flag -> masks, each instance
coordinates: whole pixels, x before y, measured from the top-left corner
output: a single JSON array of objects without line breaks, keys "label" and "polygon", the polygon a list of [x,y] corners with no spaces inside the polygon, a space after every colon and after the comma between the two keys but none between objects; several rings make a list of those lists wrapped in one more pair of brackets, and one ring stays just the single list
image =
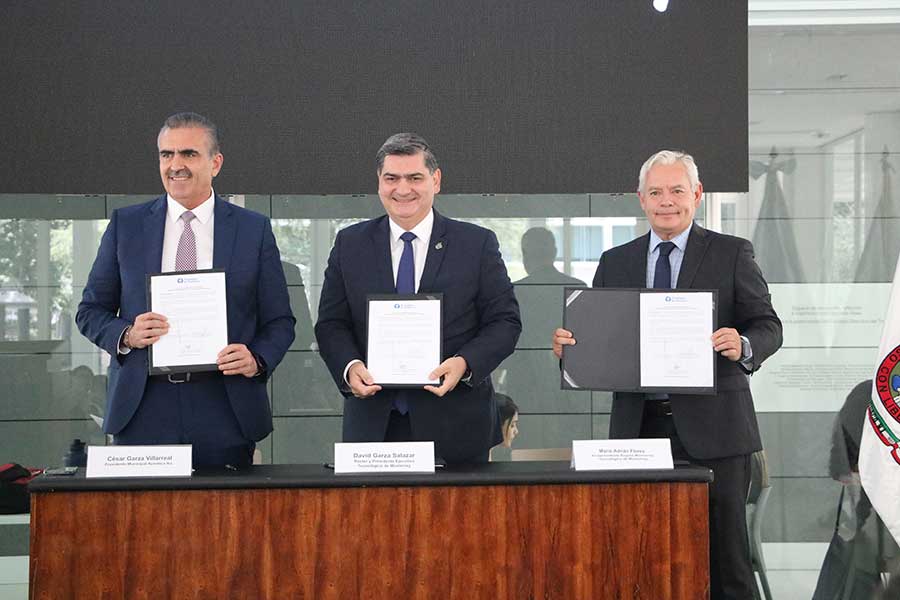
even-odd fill
[{"label": "flag", "polygon": [[890,154],[886,146],[882,156],[882,192],[872,220],[861,256],[858,264],[855,278],[855,282],[887,282],[891,274],[891,264],[883,258],[897,256],[900,251],[900,199],[891,193],[891,172],[893,168],[889,161]]},{"label": "flag", "polygon": [[757,261],[768,283],[792,283],[805,281],[789,207],[784,195],[778,172],[789,174],[793,172],[796,166],[796,160],[792,157],[785,160],[778,160],[778,151],[773,147],[770,153],[770,160],[768,164],[752,160],[750,167],[751,176],[755,179],[765,174],[765,191],[752,239]]},{"label": "flag", "polygon": [[894,276],[885,324],[879,349],[869,408],[864,426],[859,458],[859,468],[862,485],[874,508],[896,541],[900,542],[900,403],[900,321],[900,261],[898,261]]}]

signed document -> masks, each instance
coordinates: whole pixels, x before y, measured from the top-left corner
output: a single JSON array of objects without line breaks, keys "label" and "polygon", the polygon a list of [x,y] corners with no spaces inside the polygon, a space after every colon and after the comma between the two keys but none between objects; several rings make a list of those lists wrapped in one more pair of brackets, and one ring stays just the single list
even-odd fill
[{"label": "signed document", "polygon": [[716,390],[716,360],[711,338],[716,318],[716,290],[656,290],[641,288],[568,288],[564,291],[563,327],[573,333],[578,343],[563,347],[561,378],[561,389],[601,390],[618,392],[715,394]]},{"label": "signed document", "polygon": [[221,270],[206,270],[148,275],[148,281],[150,310],[165,316],[169,323],[169,331],[150,347],[150,374],[210,371],[217,370],[216,359],[218,354],[228,343],[225,272]]},{"label": "signed document", "polygon": [[714,386],[715,353],[711,341],[713,330],[713,294],[709,292],[680,292],[673,290],[662,293],[641,293],[640,301],[640,386],[646,388],[709,388]]},{"label": "signed document", "polygon": [[441,363],[442,341],[441,323],[442,313],[442,296],[438,294],[417,294],[413,295],[373,295],[368,297],[368,313],[367,330],[368,338],[366,366],[378,386],[398,388],[409,387],[419,388],[426,385],[440,385],[439,380],[427,377]]}]

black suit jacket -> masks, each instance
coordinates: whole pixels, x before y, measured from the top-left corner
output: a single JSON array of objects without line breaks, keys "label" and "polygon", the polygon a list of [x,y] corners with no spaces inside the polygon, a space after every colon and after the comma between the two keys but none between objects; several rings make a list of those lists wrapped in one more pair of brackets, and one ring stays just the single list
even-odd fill
[{"label": "black suit jacket", "polygon": [[[434,441],[437,455],[453,463],[476,457],[501,441],[501,437],[490,374],[513,351],[521,330],[518,305],[500,253],[496,235],[488,229],[443,217],[435,209],[433,229],[418,293],[443,293],[443,360],[456,355],[464,357],[472,373],[471,385],[460,382],[452,392],[440,398],[425,390],[405,391],[413,433],[416,439]],[[384,439],[395,390],[382,390],[370,398],[358,399],[351,394],[343,378],[344,367],[353,359],[366,360],[366,298],[368,294],[392,294],[395,290],[390,251],[388,216],[384,216],[346,228],[338,233],[326,269],[315,330],[320,353],[344,397],[343,438],[347,442],[380,441]]]},{"label": "black suit jacket", "polygon": [[[717,324],[715,328],[732,327],[749,340],[752,348],[752,372],[782,344],[782,325],[771,304],[767,285],[755,260],[752,244],[747,240],[706,230],[694,223],[691,230],[676,287],[682,289],[718,289]],[[685,448],[691,456],[702,459],[717,458],[751,453],[762,448],[747,374],[740,364],[718,355],[717,360],[717,395],[670,394],[674,423]],[[601,256],[593,282],[593,287],[645,288],[649,242],[649,233],[628,243],[609,250]],[[610,430],[610,438],[635,438],[639,436],[645,395],[638,393],[615,393],[613,401]]]}]

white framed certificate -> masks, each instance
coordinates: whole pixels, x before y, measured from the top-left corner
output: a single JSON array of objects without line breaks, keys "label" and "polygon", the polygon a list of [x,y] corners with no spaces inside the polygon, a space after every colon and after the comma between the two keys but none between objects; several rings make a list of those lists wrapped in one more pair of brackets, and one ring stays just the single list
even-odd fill
[{"label": "white framed certificate", "polygon": [[431,372],[440,365],[442,353],[442,294],[432,294],[396,295],[370,295],[367,299],[367,355],[366,366],[376,384],[386,388],[420,388],[426,385],[440,385],[440,380],[428,377]]},{"label": "white framed certificate", "polygon": [[218,354],[228,343],[226,288],[225,272],[220,269],[176,272],[147,275],[149,309],[166,317],[169,324],[169,331],[149,347],[149,373],[156,374],[213,371],[219,370],[216,362]]},{"label": "white framed certificate", "polygon": [[715,314],[713,293],[709,291],[682,290],[666,290],[640,293],[640,386],[645,389],[656,388],[669,390],[696,389],[710,389],[715,387],[715,366],[716,354],[711,342]]}]

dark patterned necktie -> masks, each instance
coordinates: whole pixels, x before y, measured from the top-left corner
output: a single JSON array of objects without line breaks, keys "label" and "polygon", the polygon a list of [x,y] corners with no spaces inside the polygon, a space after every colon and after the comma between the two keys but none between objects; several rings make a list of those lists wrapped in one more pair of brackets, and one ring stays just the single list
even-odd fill
[{"label": "dark patterned necktie", "polygon": [[662,242],[657,246],[659,253],[655,267],[655,271],[653,283],[653,288],[666,289],[672,289],[672,281],[671,268],[669,259],[669,255],[675,247],[674,243],[670,241]]}]

